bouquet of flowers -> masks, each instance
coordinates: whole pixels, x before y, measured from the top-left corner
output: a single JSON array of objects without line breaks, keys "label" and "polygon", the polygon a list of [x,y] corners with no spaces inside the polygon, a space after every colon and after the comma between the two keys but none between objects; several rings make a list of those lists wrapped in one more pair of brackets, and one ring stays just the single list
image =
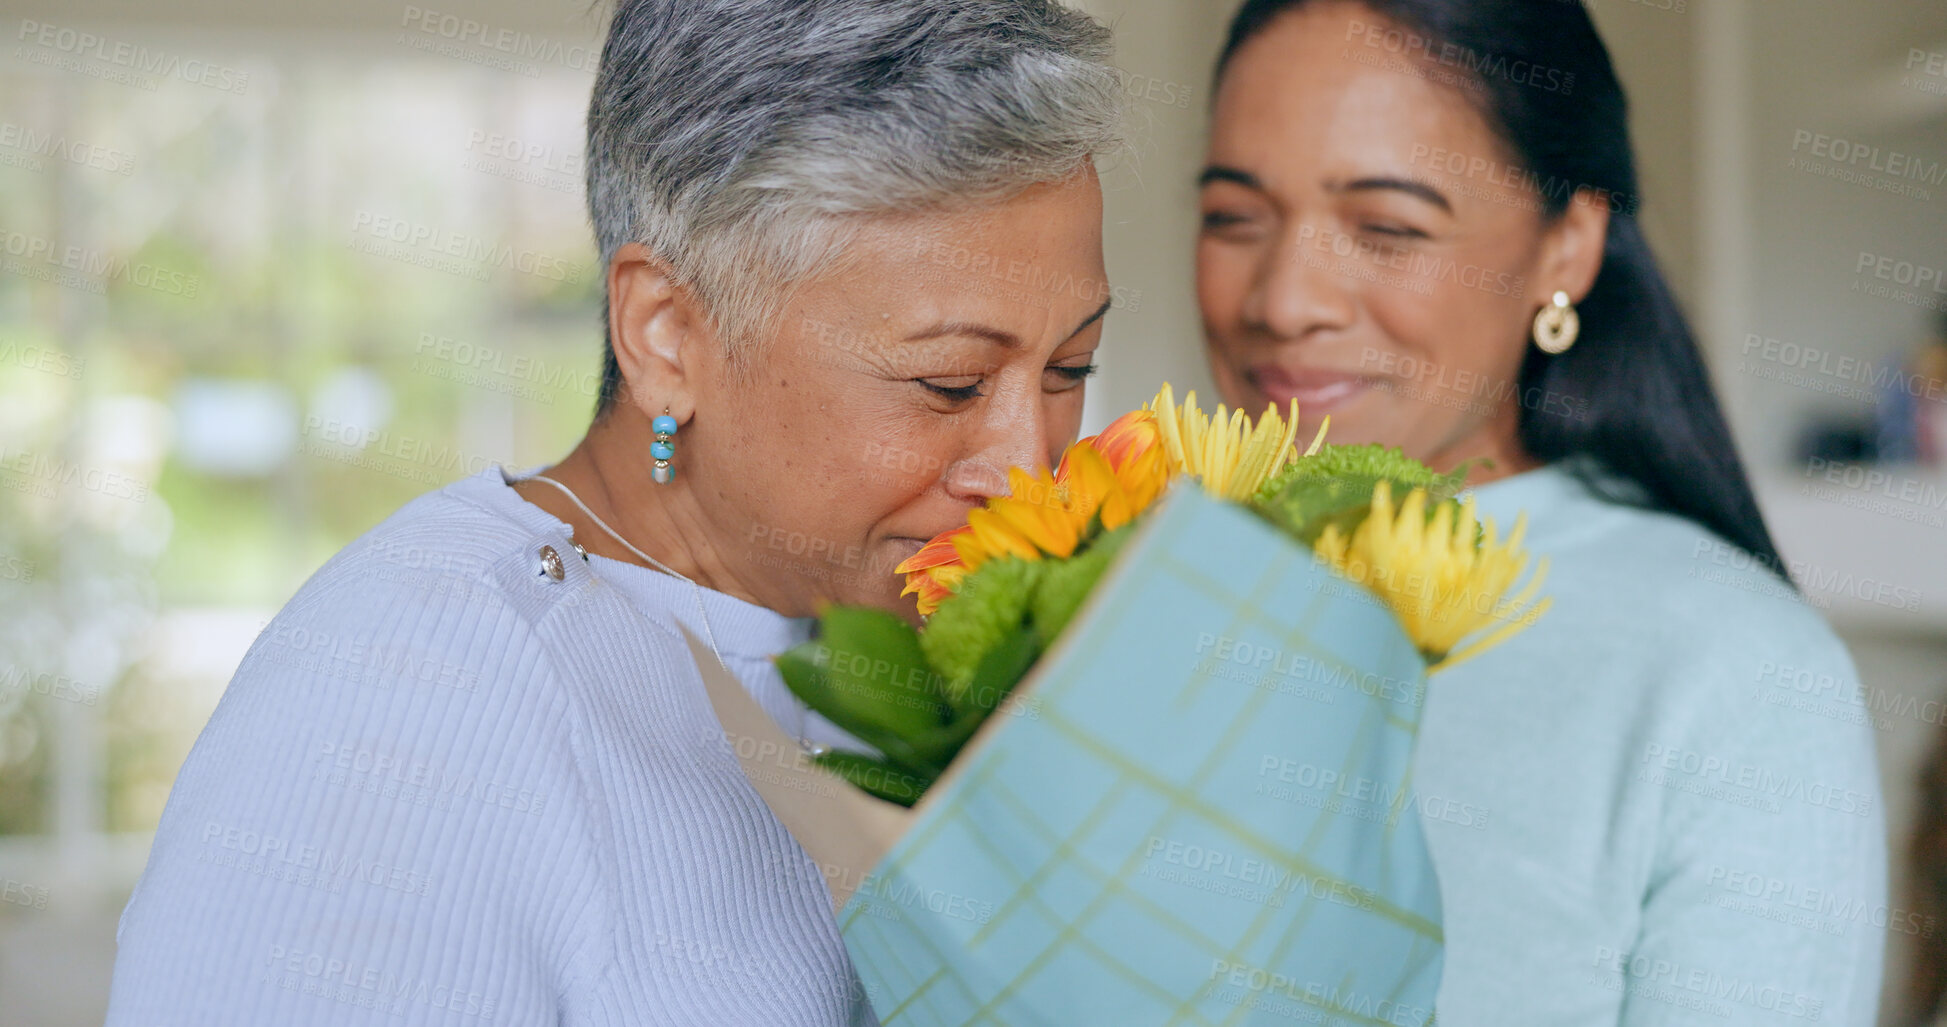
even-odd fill
[{"label": "bouquet of flowers", "polygon": [[766,755],[798,751],[698,644],[692,644],[725,730],[757,741],[736,746],[752,783],[827,876],[851,958],[885,1024],[1052,1023],[1429,1022],[1442,958],[1438,887],[1420,829],[1409,767],[1428,675],[1480,653],[1540,617],[1545,563],[1529,578],[1520,522],[1505,541],[1459,496],[1464,472],[1444,476],[1381,446],[1296,445],[1297,406],[1253,420],[1220,406],[1212,418],[1165,385],[1153,402],[1070,447],[1054,470],[1012,470],[1009,495],[990,500],[899,567],[926,620],[919,630],[883,610],[828,608],[818,638],[777,658],[786,683],[803,701],[871,748],[779,761]]},{"label": "bouquet of flowers", "polygon": [[927,622],[919,632],[889,612],[835,607],[822,614],[819,638],[777,658],[787,686],[807,705],[879,751],[875,754],[835,751],[818,756],[817,763],[879,797],[909,807],[919,799],[1064,630],[1155,501],[1179,476],[1194,479],[1210,494],[1250,510],[1306,546],[1341,576],[1366,587],[1395,614],[1432,672],[1470,658],[1534,621],[1549,604],[1530,604],[1545,575],[1545,565],[1519,596],[1503,598],[1528,563],[1520,548],[1522,523],[1504,543],[1475,519],[1472,503],[1455,500],[1466,471],[1442,476],[1384,446],[1325,446],[1325,428],[1302,454],[1295,449],[1296,403],[1287,421],[1274,407],[1255,423],[1220,405],[1214,419],[1205,419],[1191,391],[1179,408],[1167,383],[1151,403],[1070,446],[1054,471],[1010,470],[1010,492],[970,512],[967,524],[938,536],[898,568]]}]

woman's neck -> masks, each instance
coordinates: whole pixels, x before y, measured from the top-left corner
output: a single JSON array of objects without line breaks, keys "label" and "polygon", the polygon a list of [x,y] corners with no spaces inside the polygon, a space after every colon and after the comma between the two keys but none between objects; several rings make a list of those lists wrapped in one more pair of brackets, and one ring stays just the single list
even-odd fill
[{"label": "woman's neck", "polygon": [[[623,539],[670,570],[704,587],[759,605],[776,607],[735,575],[722,559],[708,522],[697,508],[689,481],[681,475],[667,485],[652,482],[646,448],[630,440],[644,435],[630,432],[627,419],[641,415],[631,408],[618,408],[592,426],[581,442],[561,462],[541,472],[567,488]],[[526,481],[514,485],[519,496],[572,526],[575,541],[591,553],[638,566],[652,566],[593,521],[562,492],[542,482]]]},{"label": "woman's neck", "polygon": [[1436,472],[1449,473],[1464,464],[1469,465],[1465,486],[1475,487],[1542,467],[1543,463],[1528,453],[1519,440],[1519,413],[1511,404],[1491,421],[1430,455],[1425,462]]}]

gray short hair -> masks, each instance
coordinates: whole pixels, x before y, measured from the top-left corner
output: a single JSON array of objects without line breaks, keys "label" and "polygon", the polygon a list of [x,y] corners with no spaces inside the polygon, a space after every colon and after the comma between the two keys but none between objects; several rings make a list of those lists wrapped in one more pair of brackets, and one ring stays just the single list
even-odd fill
[{"label": "gray short hair", "polygon": [[[587,112],[587,198],[604,268],[624,243],[644,243],[704,305],[736,365],[779,311],[792,286],[841,253],[852,216],[927,211],[1001,200],[1037,183],[1060,181],[1117,142],[1123,108],[1106,27],[1052,0],[618,0]],[[609,340],[599,413],[624,386]]]}]

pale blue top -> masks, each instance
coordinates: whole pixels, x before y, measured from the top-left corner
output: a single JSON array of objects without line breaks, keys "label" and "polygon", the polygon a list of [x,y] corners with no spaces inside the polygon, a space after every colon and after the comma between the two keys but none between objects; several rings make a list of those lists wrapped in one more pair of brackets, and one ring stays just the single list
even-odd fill
[{"label": "pale blue top", "polygon": [[808,637],[810,624],[642,568],[574,554],[567,525],[519,498],[496,468],[416,500],[329,561],[275,618],[249,651],[181,771],[161,819],[147,868],[121,920],[107,1022],[111,1027],[364,1025],[868,1025],[875,1022],[839,937],[824,877],[755,792],[716,718],[678,624],[701,636],[704,617],[728,666],[786,731],[830,744],[844,737],[791,698],[767,658]]},{"label": "pale blue top", "polygon": [[1886,906],[1885,833],[1869,712],[1848,653],[1816,611],[1750,558],[1687,520],[1604,501],[1556,465],[1504,479],[1477,490],[1480,507],[1506,530],[1520,510],[1529,513],[1529,547],[1553,562],[1545,588],[1555,604],[1539,623],[1496,650],[1432,679],[1416,768],[1423,816],[1443,893],[1447,951],[1437,1016],[1442,1027],[1513,1024],[1592,1025],[1874,1023],[1886,930],[1920,931],[1917,917]]}]

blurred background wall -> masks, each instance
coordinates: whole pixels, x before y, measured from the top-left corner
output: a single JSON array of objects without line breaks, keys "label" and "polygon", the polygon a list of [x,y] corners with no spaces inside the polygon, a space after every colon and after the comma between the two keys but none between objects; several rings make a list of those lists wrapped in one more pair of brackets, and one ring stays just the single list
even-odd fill
[{"label": "blurred background wall", "polygon": [[[5,0],[0,6],[0,1027],[100,1023],[116,926],[177,768],[255,632],[322,560],[412,496],[500,461],[526,467],[558,458],[585,427],[598,374],[598,269],[581,204],[581,117],[598,51],[599,19],[580,1]],[[1946,404],[1892,402],[1947,298],[1947,5],[1896,0],[1596,0],[1591,4],[1633,97],[1649,233],[1696,322],[1770,519],[1806,593],[1853,646],[1866,700],[1828,715],[1872,719],[1880,745],[1901,906],[1919,763],[1947,725],[1947,471],[1887,435]],[[1091,0],[1083,6],[1115,25],[1135,142],[1105,168],[1110,275],[1136,302],[1115,312],[1086,428],[1147,398],[1160,379],[1207,388],[1190,285],[1193,203],[1211,69],[1231,0]],[[1906,975],[1914,938],[1890,931],[1889,995]]]}]

